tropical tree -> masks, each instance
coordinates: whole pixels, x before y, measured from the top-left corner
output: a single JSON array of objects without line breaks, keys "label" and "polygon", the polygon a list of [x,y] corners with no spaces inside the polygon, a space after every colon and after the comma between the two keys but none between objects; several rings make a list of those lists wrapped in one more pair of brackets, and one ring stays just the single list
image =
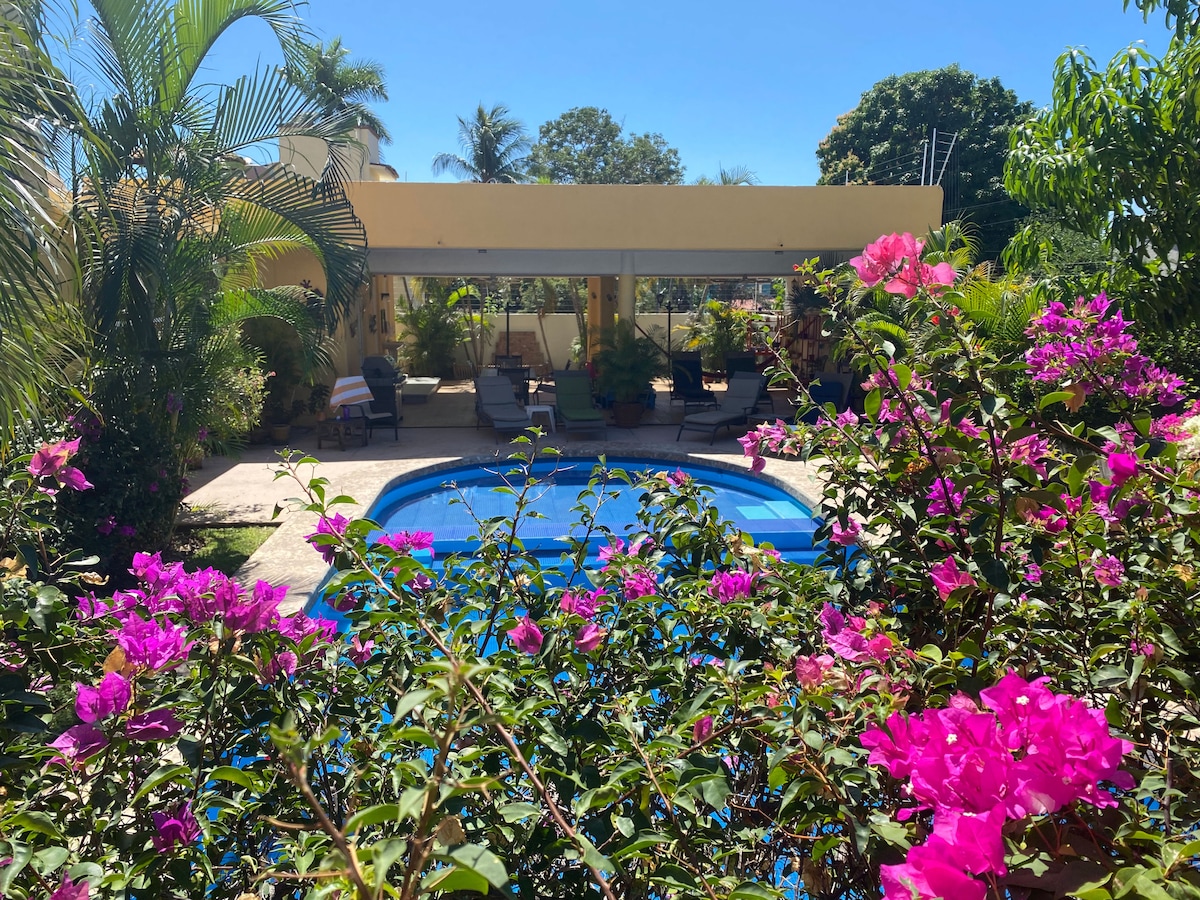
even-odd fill
[{"label": "tropical tree", "polygon": [[745,166],[737,165],[728,169],[720,166],[716,177],[700,176],[693,183],[697,185],[733,185],[748,186],[760,184],[757,174]]},{"label": "tropical tree", "polygon": [[594,107],[577,107],[542,125],[539,130],[539,139],[532,149],[532,163],[534,172],[557,183],[662,184],[681,184],[684,170],[677,150],[669,146],[661,134],[649,133],[624,137],[622,126],[614,120],[607,110]]},{"label": "tropical tree", "polygon": [[[996,259],[1015,230],[1014,222],[1028,213],[1005,192],[1003,176],[1010,130],[1033,112],[1032,104],[1021,102],[995,78],[986,80],[955,66],[886,77],[863,94],[857,107],[842,116],[817,149],[821,184],[920,184],[925,147],[936,127],[938,134],[953,138],[953,166],[957,180],[943,179],[946,190],[946,218],[970,221],[977,229],[982,258]],[[926,183],[935,182],[951,148],[939,138],[932,178],[926,170]]]},{"label": "tropical tree", "polygon": [[528,160],[530,145],[523,123],[511,116],[507,107],[496,103],[489,111],[480,103],[473,119],[458,118],[459,143],[464,155],[443,152],[436,155],[433,161],[433,172],[436,176],[448,171],[465,181],[483,183],[520,183],[529,181]]},{"label": "tropical tree", "polygon": [[[1100,244],[1108,263],[1098,284],[1133,298],[1144,312],[1169,320],[1196,316],[1200,309],[1200,222],[1194,214],[1200,183],[1200,101],[1194,89],[1195,73],[1200,65],[1200,39],[1195,28],[1196,2],[1165,4],[1176,32],[1161,60],[1137,45],[1119,53],[1104,67],[1081,50],[1067,51],[1056,64],[1052,102],[1014,132],[1005,183],[1014,197]],[[1028,260],[1037,237],[1031,228],[1021,232],[1015,256]],[[1147,0],[1139,4],[1147,16],[1161,4]]]},{"label": "tropical tree", "polygon": [[78,118],[70,85],[38,44],[40,9],[35,4],[9,8],[0,19],[0,152],[5,160],[0,176],[0,371],[0,452],[6,447],[18,423],[37,416],[46,398],[62,385],[65,362],[83,341],[73,308],[62,301],[74,291],[74,265],[72,249],[60,224],[61,209],[55,201],[60,186],[48,165],[50,147],[44,129],[57,120]]},{"label": "tropical tree", "polygon": [[[248,357],[238,349],[238,323],[256,315],[281,318],[297,327],[310,354],[321,353],[321,336],[355,300],[365,264],[365,233],[338,185],[312,181],[276,165],[250,174],[240,153],[286,134],[318,136],[336,146],[354,123],[352,110],[335,112],[288,80],[285,70],[267,68],[214,90],[197,83],[208,53],[232,24],[253,17],[268,23],[293,69],[300,64],[305,36],[287,0],[177,0],[173,3],[96,0],[89,36],[71,59],[103,84],[98,101],[77,123],[96,137],[84,143],[71,131],[60,134],[62,158],[78,162],[68,172],[73,189],[71,216],[81,268],[80,308],[94,337],[97,367],[89,387],[94,420],[89,419],[82,457],[97,475],[96,488],[63,505],[83,546],[97,545],[96,519],[116,517],[128,542],[104,541],[101,547],[117,568],[132,548],[160,546],[169,536],[182,487],[182,464],[209,422],[222,373],[245,365]],[[320,293],[301,286],[260,287],[259,265],[292,251],[311,252],[325,268],[325,290]]]},{"label": "tropical tree", "polygon": [[384,143],[391,142],[391,136],[383,123],[367,104],[370,101],[388,101],[383,65],[372,61],[350,62],[348,58],[350,51],[342,45],[340,37],[334,37],[327,46],[320,41],[298,46],[298,60],[286,69],[290,81],[318,101],[322,112],[330,117],[350,117],[355,125],[370,128]]}]

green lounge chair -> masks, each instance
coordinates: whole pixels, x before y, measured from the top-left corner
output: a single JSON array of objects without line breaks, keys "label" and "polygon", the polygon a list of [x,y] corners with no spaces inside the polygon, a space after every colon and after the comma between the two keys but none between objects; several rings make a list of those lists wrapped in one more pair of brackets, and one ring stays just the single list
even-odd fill
[{"label": "green lounge chair", "polygon": [[716,410],[685,415],[677,435],[678,442],[684,430],[710,431],[710,445],[714,442],[717,431],[722,426],[729,428],[746,423],[748,414],[755,408],[761,390],[766,381],[765,377],[756,373],[741,371],[733,374]]},{"label": "green lounge chair", "polygon": [[594,406],[592,398],[591,381],[587,372],[562,370],[555,373],[556,396],[556,411],[559,419],[565,426],[567,431],[604,431],[607,438],[607,424],[604,414]]}]

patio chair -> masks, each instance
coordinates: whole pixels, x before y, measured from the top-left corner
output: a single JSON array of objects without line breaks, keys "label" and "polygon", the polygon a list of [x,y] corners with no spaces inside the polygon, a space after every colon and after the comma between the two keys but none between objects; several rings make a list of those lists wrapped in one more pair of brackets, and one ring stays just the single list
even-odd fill
[{"label": "patio chair", "polygon": [[[540,396],[541,393],[556,394],[556,384],[554,380],[554,373],[552,372],[549,380],[539,380],[534,389],[534,395],[535,403],[539,404],[542,402]],[[570,371],[572,361],[568,360],[565,367],[562,371]]]},{"label": "patio chair", "polygon": [[[365,379],[360,376],[350,376],[337,379],[330,395],[329,406],[337,416],[341,416],[345,420],[361,423],[364,446],[376,427],[392,427],[394,431],[394,438],[398,440],[398,430],[399,422],[402,418],[393,404],[390,411],[375,411],[374,406],[374,396]],[[358,429],[354,428],[354,433],[358,434]]]},{"label": "patio chair", "polygon": [[512,383],[515,395],[522,404],[528,404],[529,394],[530,368],[518,365],[512,366],[498,366],[497,371],[499,375],[507,379]]},{"label": "patio chair", "polygon": [[684,403],[685,415],[691,406],[710,408],[717,406],[714,393],[703,386],[703,376],[700,352],[686,352],[676,354],[672,357],[671,368],[671,404],[678,400]]},{"label": "patio chair", "polygon": [[568,432],[575,431],[604,431],[607,438],[607,424],[604,414],[594,406],[592,396],[591,379],[586,371],[569,371],[563,370],[555,373],[556,395],[556,410],[559,420],[563,422]]},{"label": "patio chair", "polygon": [[[759,372],[756,352],[751,352],[726,354],[725,359],[726,378],[727,384],[738,372],[756,374]],[[759,396],[754,406],[754,411],[758,412],[760,407],[765,404],[774,412],[774,402],[768,390],[767,384],[764,380]]]},{"label": "patio chair", "polygon": [[[847,373],[822,372],[817,375],[812,384],[800,388],[806,391],[813,403],[822,407],[827,403],[833,403],[836,411],[841,412],[847,408],[849,393],[853,376]],[[820,412],[816,409],[811,409],[801,417],[800,421],[809,424],[815,424],[818,420]]]},{"label": "patio chair", "polygon": [[715,410],[690,414],[685,416],[677,434],[677,442],[685,430],[710,431],[710,445],[714,442],[717,431],[722,426],[729,428],[746,423],[748,414],[754,409],[760,393],[766,382],[765,376],[749,372],[735,372],[728,383],[728,387]]},{"label": "patio chair", "polygon": [[516,402],[511,383],[508,379],[496,377],[481,377],[475,379],[477,428],[480,423],[486,423],[492,426],[497,436],[503,433],[517,434],[532,426],[533,422],[530,414]]}]

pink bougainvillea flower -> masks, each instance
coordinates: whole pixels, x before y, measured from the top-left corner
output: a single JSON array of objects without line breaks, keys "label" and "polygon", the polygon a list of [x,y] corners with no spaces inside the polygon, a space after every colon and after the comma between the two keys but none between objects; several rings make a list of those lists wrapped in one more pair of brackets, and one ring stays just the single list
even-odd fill
[{"label": "pink bougainvillea flower", "polygon": [[835,663],[834,657],[826,654],[808,656],[802,655],[796,658],[794,667],[796,678],[803,690],[811,692],[817,690],[823,682],[825,674]]},{"label": "pink bougainvillea flower", "polygon": [[654,574],[641,567],[625,575],[623,586],[626,596],[630,598],[657,595],[657,580]]},{"label": "pink bougainvillea flower", "polygon": [[1148,658],[1153,657],[1155,650],[1155,645],[1149,642],[1141,643],[1135,639],[1130,642],[1130,652],[1142,655]]},{"label": "pink bougainvillea flower", "polygon": [[577,615],[584,620],[589,621],[594,618],[597,608],[606,595],[603,589],[591,591],[577,590],[567,591],[560,600],[560,608],[564,613]]},{"label": "pink bougainvillea flower", "polygon": [[332,565],[340,546],[340,540],[344,535],[350,520],[340,514],[329,517],[322,515],[317,524],[317,530],[305,536],[305,540],[321,553],[322,557],[327,564]]},{"label": "pink bougainvillea flower", "polygon": [[375,643],[372,638],[362,642],[361,636],[356,634],[351,641],[350,648],[347,652],[347,656],[357,665],[362,665],[369,661],[374,653]]},{"label": "pink bougainvillea flower", "polygon": [[153,813],[153,821],[158,833],[151,838],[154,846],[159,853],[170,853],[178,847],[185,848],[194,842],[201,834],[199,824],[190,807],[190,802],[185,802],[173,811]]},{"label": "pink bougainvillea flower", "polygon": [[977,582],[969,573],[958,569],[957,562],[954,557],[949,557],[941,563],[933,566],[930,573],[932,580],[940,598],[945,601],[955,589],[962,587],[976,586]]},{"label": "pink bougainvillea flower", "polygon": [[682,486],[688,483],[692,478],[679,467],[674,472],[668,473],[667,477],[669,482],[676,487]]},{"label": "pink bougainvillea flower", "polygon": [[624,540],[620,538],[610,538],[610,544],[600,547],[598,554],[598,559],[605,564],[600,567],[607,570],[610,561],[615,557],[625,552],[626,545]]},{"label": "pink bougainvillea flower", "polygon": [[73,765],[84,761],[107,746],[108,740],[104,733],[90,723],[73,726],[65,731],[49,745],[59,751],[61,755],[54,758],[52,762],[61,762]]},{"label": "pink bougainvillea flower", "polygon": [[713,730],[713,717],[710,715],[703,717],[696,722],[693,727],[693,742],[697,744],[701,744],[705,742],[712,736]]},{"label": "pink bougainvillea flower", "polygon": [[410,554],[414,551],[432,551],[434,536],[432,532],[420,531],[401,531],[394,534],[386,534],[377,538],[377,543],[387,546],[399,553]]},{"label": "pink bougainvillea flower", "polygon": [[740,570],[715,572],[709,584],[708,593],[723,605],[734,601],[747,599],[753,590],[754,582],[754,577],[752,573]]},{"label": "pink bougainvillea flower", "polygon": [[292,678],[298,669],[299,661],[297,654],[292,651],[285,650],[274,654],[264,666],[260,664],[259,673],[259,682],[265,684],[272,684],[281,674],[286,678]]},{"label": "pink bougainvillea flower", "polygon": [[507,639],[516,649],[531,656],[537,654],[541,648],[544,638],[543,633],[534,621],[525,615],[516,626],[507,632]]},{"label": "pink bougainvillea flower", "polygon": [[[80,492],[93,487],[80,470],[67,464],[71,457],[79,450],[80,438],[69,441],[61,441],[54,444],[45,444],[34,453],[27,468],[30,473],[39,478],[53,478],[60,487],[66,487]],[[51,494],[57,493],[55,488],[40,488],[44,493]]]},{"label": "pink bougainvillea flower", "polygon": [[942,842],[931,839],[927,844],[910,848],[904,863],[897,865],[883,865],[879,871],[884,890],[883,900],[911,900],[915,897],[925,900],[949,899],[960,900],[984,900],[988,889],[984,882],[972,877],[948,860]]},{"label": "pink bougainvillea flower", "polygon": [[1106,463],[1112,475],[1111,481],[1113,485],[1119,487],[1135,475],[1139,467],[1139,460],[1136,454],[1128,452],[1114,452],[1107,456]]},{"label": "pink bougainvillea flower", "polygon": [[589,622],[582,627],[575,638],[574,645],[580,652],[589,653],[599,646],[607,635],[607,631],[593,623]]},{"label": "pink bougainvillea flower", "polygon": [[844,546],[852,546],[858,544],[862,532],[861,525],[851,517],[843,528],[840,521],[834,521],[832,527],[831,542]]},{"label": "pink bougainvillea flower", "polygon": [[126,725],[126,735],[132,740],[144,741],[165,740],[175,736],[183,728],[183,723],[168,709],[159,709],[151,712],[133,716],[129,720]]},{"label": "pink bougainvillea flower", "polygon": [[[919,260],[920,254],[923,248],[923,241],[915,239],[911,233],[899,234],[894,233],[890,235],[883,235],[876,241],[866,246],[860,256],[852,258],[849,262],[865,285],[871,287],[897,274],[908,263]],[[890,292],[904,292],[894,291],[890,284],[885,288]]]},{"label": "pink bougainvillea flower", "polygon": [[89,900],[89,883],[86,879],[75,883],[70,877],[64,875],[62,882],[49,896],[49,900]]},{"label": "pink bougainvillea flower", "polygon": [[78,683],[75,707],[77,716],[85,723],[93,723],[114,714],[120,714],[127,708],[131,697],[131,688],[129,682],[117,672],[111,672],[106,674],[98,685],[94,687]]},{"label": "pink bougainvillea flower", "polygon": [[176,667],[185,659],[194,642],[186,641],[187,630],[184,626],[159,622],[153,619],[145,621],[135,614],[131,614],[123,621],[123,628],[116,633],[117,642],[126,655],[127,662],[135,667],[153,671],[158,671]]},{"label": "pink bougainvillea flower", "polygon": [[1093,574],[1097,581],[1103,585],[1110,587],[1120,586],[1125,580],[1125,570],[1123,564],[1116,558],[1110,555],[1096,560],[1093,564]]}]

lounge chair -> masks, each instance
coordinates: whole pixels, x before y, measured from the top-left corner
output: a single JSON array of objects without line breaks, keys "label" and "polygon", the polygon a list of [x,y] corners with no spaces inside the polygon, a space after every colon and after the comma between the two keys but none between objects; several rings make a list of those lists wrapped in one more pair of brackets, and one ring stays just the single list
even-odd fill
[{"label": "lounge chair", "polygon": [[[853,375],[846,373],[821,372],[816,376],[812,384],[800,388],[809,395],[812,403],[822,407],[827,403],[833,403],[836,411],[841,412],[847,408],[849,392]],[[818,409],[810,409],[799,420],[808,424],[815,424],[819,418]]]},{"label": "lounge chair", "polygon": [[[552,394],[556,394],[556,384],[554,380],[554,374],[552,371],[549,380],[539,380],[534,389],[534,395],[535,403],[541,404],[541,393]],[[571,360],[568,360],[563,371],[571,371]]]},{"label": "lounge chair", "polygon": [[528,403],[529,395],[530,369],[519,364],[514,366],[498,366],[497,371],[499,376],[506,378],[511,382],[517,399],[523,404]]},{"label": "lounge chair", "polygon": [[592,399],[591,379],[586,371],[569,371],[563,370],[555,373],[556,395],[556,411],[559,419],[565,426],[567,431],[604,431],[606,436],[607,423],[604,414],[594,406]]},{"label": "lounge chair", "polygon": [[[733,353],[725,355],[725,376],[726,376],[727,385],[738,372],[754,374],[759,373],[758,362],[758,355],[752,351],[742,353]],[[774,411],[774,402],[769,392],[767,382],[764,381],[754,407],[754,412],[758,412],[764,404]]]},{"label": "lounge chair", "polygon": [[712,408],[716,406],[716,399],[714,393],[703,386],[703,373],[700,352],[689,353],[677,353],[672,357],[671,368],[671,402],[682,401],[686,415],[690,407]]},{"label": "lounge chair", "polygon": [[754,409],[766,380],[765,376],[749,372],[735,372],[728,383],[728,387],[715,410],[685,415],[677,436],[678,442],[684,430],[710,431],[710,444],[714,443],[717,430],[723,426],[729,428],[746,423],[748,414]]},{"label": "lounge chair", "polygon": [[529,413],[516,402],[512,384],[507,378],[497,377],[480,377],[475,380],[477,425],[485,422],[493,427],[497,436],[501,434],[517,434],[532,426],[533,422]]}]

